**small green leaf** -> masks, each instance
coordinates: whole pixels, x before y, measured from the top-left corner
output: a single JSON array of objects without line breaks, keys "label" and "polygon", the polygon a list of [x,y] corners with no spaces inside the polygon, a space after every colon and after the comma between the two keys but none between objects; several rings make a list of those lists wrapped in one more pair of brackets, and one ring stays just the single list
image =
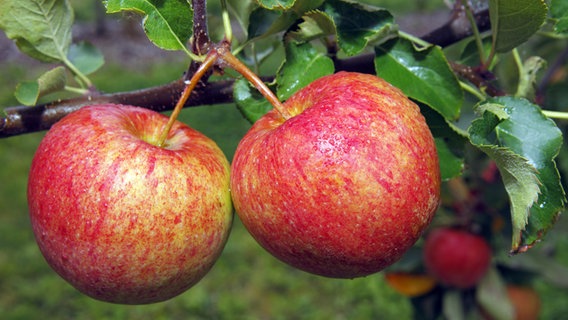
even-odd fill
[{"label": "small green leaf", "polygon": [[189,52],[186,46],[193,32],[192,24],[193,12],[190,3],[186,0],[105,0],[107,13],[116,13],[122,11],[134,11],[145,15],[144,22],[144,29],[149,39],[157,46],[166,50],[182,50],[189,54]]},{"label": "small green leaf", "polygon": [[14,93],[15,97],[20,103],[24,105],[29,106],[35,105],[39,97],[39,85],[37,81],[26,81],[18,84]]},{"label": "small green leaf", "polygon": [[247,80],[243,79],[235,81],[233,92],[235,102],[238,108],[246,119],[251,123],[255,122],[269,111],[273,109],[273,107],[255,88],[251,86]]},{"label": "small green leaf", "polygon": [[35,81],[23,82],[18,85],[14,94],[18,101],[24,105],[31,106],[37,104],[38,99],[45,95],[55,92],[63,90],[66,83],[66,72],[65,68],[60,66],[48,71],[42,75]]},{"label": "small green leaf", "polygon": [[568,33],[568,2],[564,0],[551,0],[550,5],[550,13],[553,19],[555,19],[555,32],[562,34],[563,33]]},{"label": "small green leaf", "polygon": [[315,80],[326,75],[334,73],[334,65],[332,60],[324,54],[315,49],[310,43],[298,44],[293,41],[286,42],[286,60],[279,70],[276,79],[278,84],[277,91],[278,98],[282,101],[286,100],[297,91]]},{"label": "small green leaf", "polygon": [[262,6],[257,8],[251,12],[249,19],[250,23],[248,27],[248,40],[254,39],[263,38],[288,30],[292,26],[308,11],[314,10],[316,8],[324,1],[322,0],[312,1],[303,0],[294,2],[291,6],[282,9],[276,10]]},{"label": "small green leaf", "polygon": [[[503,107],[501,104],[486,102],[487,103],[480,104],[476,106],[477,113],[484,114],[486,110],[490,112],[494,115],[501,121],[509,118],[509,114],[507,112]],[[492,130],[491,128],[488,130]]]},{"label": "small green leaf", "polygon": [[489,0],[490,17],[493,35],[493,45],[496,52],[504,53],[509,51],[528,40],[532,35],[538,31],[545,21],[548,10],[546,3],[542,0]]},{"label": "small green leaf", "polygon": [[454,120],[459,116],[463,101],[463,92],[455,75],[451,69],[441,49],[435,45],[418,51],[409,40],[399,38],[389,41],[375,48],[375,68],[377,75],[399,88],[408,96],[422,103],[426,104],[437,111],[447,119]]},{"label": "small green leaf", "polygon": [[[500,171],[511,202],[511,211],[513,226],[513,235],[512,252],[521,252],[531,247],[534,243],[542,238],[546,232],[554,223],[556,218],[566,203],[565,194],[560,181],[560,176],[554,160],[558,154],[562,145],[562,134],[554,122],[543,115],[539,107],[524,99],[511,97],[499,97],[488,100],[480,105],[484,110],[483,117],[474,121],[469,130],[471,142],[495,160]],[[507,116],[493,112],[500,106],[500,113],[505,112]],[[490,104],[489,109],[484,105]]]},{"label": "small green leaf", "polygon": [[257,0],[258,4],[262,7],[269,10],[283,10],[288,9],[292,7],[296,1],[294,0]]},{"label": "small green leaf", "polygon": [[537,81],[537,76],[539,71],[546,67],[546,61],[540,57],[534,56],[527,59],[522,66],[520,71],[519,82],[517,90],[515,96],[520,97],[526,98],[530,100],[534,99]]},{"label": "small green leaf", "polygon": [[90,74],[94,72],[100,68],[104,63],[104,57],[101,51],[97,48],[91,44],[87,42],[79,42],[81,43],[71,45],[69,50],[68,57],[69,61],[82,73],[86,75]]},{"label": "small green leaf", "polygon": [[394,24],[393,16],[385,9],[367,6],[351,2],[340,0],[327,0],[319,10],[323,13],[332,21],[335,28],[339,46],[348,56],[356,55],[366,48],[368,44],[393,37],[397,30]]},{"label": "small green leaf", "polygon": [[329,35],[335,35],[336,29],[334,22],[328,15],[323,12],[319,10],[315,10],[305,14],[302,18],[303,20],[298,26],[297,30],[290,32],[288,36],[298,42],[308,42],[314,39]]},{"label": "small green leaf", "polygon": [[71,29],[74,18],[72,9],[68,0],[2,0],[0,3],[0,28],[4,30],[8,38],[13,39],[21,51],[38,60],[45,62],[65,61],[71,40]]}]

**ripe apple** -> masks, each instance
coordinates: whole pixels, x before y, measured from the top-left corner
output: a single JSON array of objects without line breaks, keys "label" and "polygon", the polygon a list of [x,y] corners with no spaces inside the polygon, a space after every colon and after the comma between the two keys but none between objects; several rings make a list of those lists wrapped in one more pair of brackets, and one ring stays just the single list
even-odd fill
[{"label": "ripe apple", "polygon": [[376,76],[355,73],[341,72],[318,79],[289,98],[283,105],[293,117],[285,119],[275,110],[269,112],[256,122],[238,145],[231,169],[231,191],[236,211],[245,226],[262,247],[281,260],[301,270],[328,277],[353,278],[374,273],[395,262],[414,244],[431,220],[439,202],[440,190],[440,175],[437,153],[432,135],[418,107],[399,90]]},{"label": "ripe apple", "polygon": [[423,257],[425,266],[428,272],[442,284],[462,289],[470,288],[476,285],[486,273],[491,263],[491,249],[487,242],[483,237],[476,235],[464,230],[443,227],[433,230],[426,238],[423,250]]},{"label": "ripe apple", "polygon": [[40,249],[49,265],[61,276],[80,291],[96,299],[115,303],[142,304],[162,301],[180,294],[199,281],[210,269],[220,254],[227,240],[232,221],[232,208],[229,189],[229,162],[214,142],[200,133],[179,122],[173,126],[163,147],[157,146],[158,137],[169,118],[156,112],[131,106],[113,105],[86,106],[68,115],[52,127],[40,144],[32,162],[28,186],[28,203],[33,230]]}]

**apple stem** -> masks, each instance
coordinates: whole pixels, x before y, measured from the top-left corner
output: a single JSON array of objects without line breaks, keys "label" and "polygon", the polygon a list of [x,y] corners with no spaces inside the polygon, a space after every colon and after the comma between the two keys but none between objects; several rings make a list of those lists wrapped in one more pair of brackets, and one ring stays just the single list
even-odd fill
[{"label": "apple stem", "polygon": [[249,82],[253,84],[256,88],[270,103],[279,114],[286,120],[293,116],[286,110],[284,106],[276,96],[256,74],[230,52],[229,48],[225,46],[220,46],[215,49],[219,57],[225,63],[245,77]]},{"label": "apple stem", "polygon": [[164,147],[168,136],[170,131],[177,119],[179,115],[190,95],[200,80],[210,67],[213,66],[219,57],[217,50],[210,50],[210,51],[203,62],[192,76],[190,80],[185,82],[186,85],[169,118],[169,120],[162,131],[157,144],[158,147]]}]

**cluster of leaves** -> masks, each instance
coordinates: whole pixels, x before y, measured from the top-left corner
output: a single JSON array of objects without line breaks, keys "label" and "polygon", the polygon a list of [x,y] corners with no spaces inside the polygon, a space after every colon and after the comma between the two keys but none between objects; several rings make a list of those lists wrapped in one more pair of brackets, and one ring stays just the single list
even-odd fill
[{"label": "cluster of leaves", "polygon": [[[14,40],[20,50],[30,56],[40,61],[48,63],[59,63],[63,65],[53,68],[42,75],[35,81],[22,82],[16,89],[15,96],[23,105],[35,105],[40,97],[57,91],[66,90],[84,94],[92,87],[92,82],[86,77],[100,68],[104,63],[104,58],[101,52],[95,47],[87,42],[72,43],[72,34],[71,30],[74,22],[73,10],[67,1],[35,1],[1,1],[0,6],[0,29],[4,30],[7,36]],[[67,70],[71,73],[76,81],[76,86],[68,85]]]},{"label": "cluster of leaves", "polygon": [[[400,31],[392,14],[386,9],[364,5],[345,0],[256,0],[228,0],[220,2],[241,31],[225,35],[232,41],[233,52],[247,63],[258,64],[283,49],[285,57],[270,84],[280,100],[285,100],[298,90],[319,77],[339,71],[338,64],[357,57],[369,58],[368,69],[363,71],[376,74],[396,86],[420,105],[436,140],[443,179],[447,181],[461,177],[467,165],[466,150],[473,148],[485,154],[498,169],[508,198],[512,229],[512,253],[525,251],[539,241],[554,224],[557,216],[564,208],[566,199],[555,160],[560,151],[563,139],[561,131],[535,101],[536,74],[545,64],[540,57],[528,57],[523,62],[516,48],[527,42],[538,32],[545,32],[554,38],[565,39],[568,35],[568,3],[562,0],[494,0],[470,2],[459,1],[454,9],[469,17],[474,36],[462,40],[458,52],[432,44]],[[32,82],[23,82],[15,91],[21,104],[33,105],[45,94],[64,89],[87,95],[94,87],[87,77],[105,62],[100,52],[88,43],[72,43],[73,12],[68,0],[5,0],[0,3],[0,26],[23,52],[41,61],[61,64]],[[189,59],[200,60],[187,46],[196,30],[188,21],[194,17],[194,8],[187,0],[109,0],[104,3],[108,12],[134,11],[144,16],[144,29],[150,40],[162,49],[185,51]],[[233,87],[234,101],[249,121],[253,122],[273,107],[245,81],[237,80]],[[491,76],[501,56],[514,57],[519,76],[517,89],[514,93],[491,96]],[[476,10],[488,10],[491,23],[491,32],[478,32],[473,16]],[[470,104],[475,112],[470,122],[459,121]],[[459,70],[472,73],[484,81],[476,82]]]}]

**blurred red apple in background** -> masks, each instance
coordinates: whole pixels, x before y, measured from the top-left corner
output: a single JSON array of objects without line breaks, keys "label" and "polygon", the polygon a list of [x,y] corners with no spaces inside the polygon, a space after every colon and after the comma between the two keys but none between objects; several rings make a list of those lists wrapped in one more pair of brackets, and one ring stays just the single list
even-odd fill
[{"label": "blurred red apple in background", "polygon": [[114,303],[141,304],[166,300],[183,292],[200,280],[210,269],[220,254],[226,242],[232,221],[232,209],[229,190],[229,164],[223,153],[214,142],[200,133],[179,122],[173,126],[163,147],[157,146],[157,140],[169,118],[156,112],[130,106],[103,105],[85,107],[67,116],[53,126],[41,143],[33,159],[29,177],[28,200],[32,226],[40,249],[48,263],[58,274],[82,292],[94,298]]},{"label": "blurred red apple in background", "polygon": [[491,261],[491,248],[484,238],[464,230],[449,228],[437,228],[427,235],[423,249],[424,263],[427,271],[441,283],[445,285],[463,289],[471,288],[477,284],[486,273],[489,268]]},{"label": "blurred red apple in background", "polygon": [[378,271],[398,260],[408,248],[412,246],[430,222],[438,205],[440,192],[440,175],[437,153],[432,135],[418,107],[397,89],[376,76],[354,73],[341,72],[317,80],[298,92],[283,104],[293,117],[285,119],[274,109],[256,122],[237,147],[232,166],[231,190],[236,211],[249,232],[265,249],[281,260],[301,270],[328,277],[349,278],[364,276]]}]

